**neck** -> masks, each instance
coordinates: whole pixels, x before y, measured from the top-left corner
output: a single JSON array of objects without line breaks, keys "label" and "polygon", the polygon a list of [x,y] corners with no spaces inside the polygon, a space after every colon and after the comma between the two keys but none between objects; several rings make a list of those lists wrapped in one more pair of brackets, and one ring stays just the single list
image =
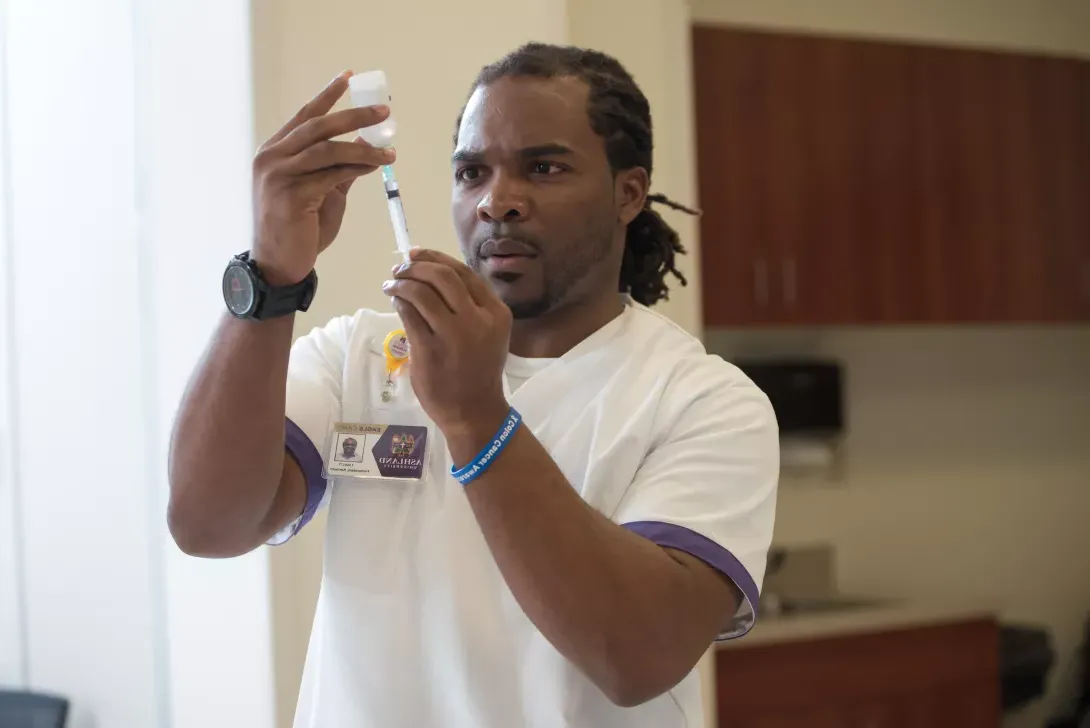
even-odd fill
[{"label": "neck", "polygon": [[560,357],[622,313],[624,307],[620,294],[613,290],[592,299],[567,306],[563,306],[536,318],[514,320],[510,341],[510,352],[517,356],[529,358],[553,358]]}]

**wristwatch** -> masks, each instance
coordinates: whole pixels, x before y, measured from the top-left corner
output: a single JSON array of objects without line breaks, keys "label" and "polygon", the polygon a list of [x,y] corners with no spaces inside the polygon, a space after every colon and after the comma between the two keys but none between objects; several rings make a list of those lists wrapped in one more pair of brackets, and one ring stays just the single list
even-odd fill
[{"label": "wristwatch", "polygon": [[260,270],[247,251],[235,256],[227,266],[223,276],[222,285],[224,299],[230,313],[239,319],[265,320],[307,310],[313,300],[317,286],[317,276],[314,270],[300,282],[289,286],[273,287],[266,282]]}]

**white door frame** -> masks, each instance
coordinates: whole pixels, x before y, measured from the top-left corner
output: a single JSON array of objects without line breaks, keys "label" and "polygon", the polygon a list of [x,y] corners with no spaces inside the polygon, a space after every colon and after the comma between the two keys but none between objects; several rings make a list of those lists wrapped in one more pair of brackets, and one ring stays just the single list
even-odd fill
[{"label": "white door frame", "polygon": [[12,240],[10,142],[7,120],[7,73],[6,56],[7,0],[0,0],[0,685],[21,687],[27,684],[27,654],[25,640],[25,594],[24,589],[19,487],[17,435],[15,424],[18,409],[17,390],[17,375],[13,348],[14,336],[13,286],[14,252]]}]

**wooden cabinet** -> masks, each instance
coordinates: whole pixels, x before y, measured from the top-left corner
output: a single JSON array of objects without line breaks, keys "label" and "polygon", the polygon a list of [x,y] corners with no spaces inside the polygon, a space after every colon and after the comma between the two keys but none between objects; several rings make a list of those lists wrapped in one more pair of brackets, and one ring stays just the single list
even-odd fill
[{"label": "wooden cabinet", "polygon": [[694,31],[694,62],[705,321],[712,326],[803,324],[1090,321],[1090,62],[973,50],[789,35],[699,25]]},{"label": "wooden cabinet", "polygon": [[716,653],[718,724],[722,728],[997,728],[1001,723],[998,664],[998,625],[989,619],[884,632],[744,647],[744,637],[737,647],[723,648]]}]

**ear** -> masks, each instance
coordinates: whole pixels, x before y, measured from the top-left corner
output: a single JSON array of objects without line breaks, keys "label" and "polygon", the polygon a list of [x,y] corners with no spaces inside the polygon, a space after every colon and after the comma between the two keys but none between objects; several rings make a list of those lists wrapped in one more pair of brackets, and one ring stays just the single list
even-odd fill
[{"label": "ear", "polygon": [[618,172],[615,176],[615,199],[620,222],[626,226],[643,210],[649,190],[649,176],[647,170],[642,167],[635,167],[630,169]]}]

